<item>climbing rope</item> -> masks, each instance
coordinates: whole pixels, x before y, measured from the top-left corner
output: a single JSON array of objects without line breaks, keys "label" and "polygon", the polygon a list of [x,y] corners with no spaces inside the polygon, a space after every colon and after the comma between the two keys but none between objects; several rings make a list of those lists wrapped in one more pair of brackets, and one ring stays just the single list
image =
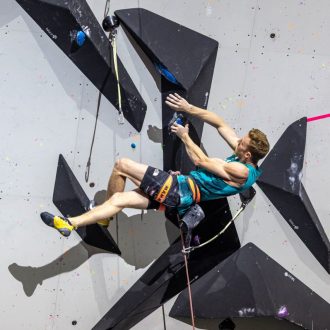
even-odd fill
[{"label": "climbing rope", "polygon": [[90,151],[88,159],[86,166],[85,173],[85,181],[88,182],[89,178],[91,163],[91,158],[94,144],[96,132],[97,125],[98,121],[100,105],[101,101],[102,94],[100,91],[99,93],[97,105],[97,109],[95,121],[94,128],[94,130],[91,144]]},{"label": "climbing rope", "polygon": [[[117,81],[118,105],[119,111],[119,115],[118,122],[123,125],[124,119],[122,109],[122,104],[121,91],[119,81],[119,75],[117,59],[117,54],[116,33],[116,29],[113,29],[109,34],[108,38],[110,43],[112,47],[112,52],[110,48],[110,54],[112,54],[116,79]],[[94,145],[97,126],[102,96],[102,92],[109,75],[109,73],[105,79],[103,84],[99,91],[95,121],[93,135],[88,160],[86,165],[85,174],[85,181],[88,182],[90,173],[91,163],[91,159]],[[108,16],[110,9],[110,0],[106,0],[104,12],[104,18]],[[111,57],[110,60],[111,62]]]},{"label": "climbing rope", "polygon": [[218,234],[213,237],[205,242],[199,245],[185,248],[181,251],[185,254],[188,254],[194,250],[197,249],[201,248],[205,246],[215,240],[225,232],[228,228],[243,211],[246,207],[251,201],[254,197],[256,193],[255,189],[251,186],[249,189],[245,191],[240,193],[241,205],[240,209],[239,209],[235,215]]},{"label": "climbing rope", "polygon": [[[184,260],[185,266],[186,276],[188,292],[190,309],[191,318],[192,326],[193,330],[195,330],[195,320],[193,308],[193,304],[192,297],[190,281],[189,270],[188,265],[187,254],[185,253],[183,253]],[[180,232],[182,247],[183,251],[185,248],[185,244],[183,235],[181,227],[180,228]],[[177,216],[179,223],[180,221],[179,216]]]},{"label": "climbing rope", "polygon": [[[250,193],[249,197],[243,196],[242,202],[240,208],[235,215],[218,234],[213,237],[207,241],[197,246],[187,247],[186,248],[185,243],[184,236],[180,225],[180,232],[182,247],[182,251],[184,258],[186,274],[188,293],[191,318],[193,330],[195,329],[195,320],[193,306],[192,296],[191,289],[189,272],[187,255],[194,250],[205,246],[215,240],[225,232],[228,228],[243,211],[252,199],[254,198],[255,191],[252,187],[252,192],[250,189]],[[178,215],[177,216],[178,222],[180,223],[180,219]]]},{"label": "climbing rope", "polygon": [[110,0],[106,0],[104,12],[104,19],[107,15],[108,16],[110,9]]},{"label": "climbing rope", "polygon": [[195,246],[191,246],[187,248],[185,248],[181,251],[185,254],[188,254],[193,251],[197,249],[201,248],[207,245],[218,238],[218,237],[222,235],[235,220],[242,212],[245,208],[247,204],[243,204],[243,202],[240,208],[233,218],[232,218],[220,232],[210,239],[203,243],[199,245]]},{"label": "climbing rope", "polygon": [[114,65],[115,75],[117,82],[117,87],[118,105],[118,109],[119,113],[118,122],[120,124],[124,124],[124,118],[122,110],[122,103],[121,90],[119,76],[118,64],[117,57],[117,45],[116,38],[116,34],[115,30],[112,34],[111,32],[111,43],[113,51],[113,59]]}]

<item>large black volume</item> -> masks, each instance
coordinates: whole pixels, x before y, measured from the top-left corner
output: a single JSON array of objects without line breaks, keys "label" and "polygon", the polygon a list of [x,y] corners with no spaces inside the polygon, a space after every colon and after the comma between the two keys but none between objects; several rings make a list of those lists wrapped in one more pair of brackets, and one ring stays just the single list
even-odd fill
[{"label": "large black volume", "polygon": [[[85,0],[16,0],[20,5],[49,36],[56,44],[89,79],[110,102],[118,109],[117,81],[114,72],[114,66],[112,62],[112,46],[93,13]],[[146,105],[120,60],[118,57],[118,67],[122,98],[122,110],[125,117],[129,122],[137,131],[141,131],[146,111]],[[84,32],[81,38],[77,37],[77,32]]]},{"label": "large black volume", "polygon": [[326,270],[330,274],[330,264],[329,260],[330,252],[330,244],[328,238],[316,213],[301,181],[303,168],[306,139],[306,133],[307,121],[305,117],[292,124],[287,128],[266,158],[260,167],[263,173],[257,182],[260,187],[290,226],[304,243],[315,257]]},{"label": "large black volume", "polygon": [[[196,106],[206,109],[208,102],[218,47],[217,41],[163,17],[142,8],[134,8],[115,11],[115,13],[121,23],[154,65],[154,69],[161,75],[162,115],[163,143],[163,170],[175,169],[187,174],[194,167],[181,142],[168,133],[168,124],[173,115],[173,111],[165,103],[166,96],[170,93],[178,93]],[[196,144],[200,145],[203,127],[203,122],[193,117],[189,118],[190,124],[190,135]]]},{"label": "large black volume", "polygon": [[[76,216],[86,212],[89,207],[90,201],[77,180],[69,166],[62,155],[59,156],[57,171],[53,195],[53,202],[62,214],[64,216]],[[83,240],[83,241],[92,246],[94,246],[116,254],[121,254],[120,250],[107,229],[97,224],[87,226],[78,228],[77,232]]]},{"label": "large black volume", "polygon": [[[237,251],[226,260],[215,267],[198,281],[192,285],[192,297],[195,316],[200,319],[212,319],[243,318],[248,329],[253,329],[249,325],[249,320],[253,322],[253,318],[263,318],[263,329],[267,329],[267,319],[270,324],[274,324],[274,319],[283,320],[299,325],[305,329],[323,330],[329,328],[330,305],[323,299],[288,271],[253,244],[249,243]],[[170,316],[177,318],[181,317],[190,318],[189,301],[187,290],[185,290],[177,299],[170,312]],[[280,321],[278,329],[284,328]]]},{"label": "large black volume", "polygon": [[[104,330],[108,329],[125,330],[129,329],[174,296],[187,287],[183,254],[182,251],[181,239],[178,239],[160,256],[144,274],[103,317],[93,329],[96,330]],[[216,265],[227,258],[240,247],[239,241],[235,226],[230,226],[223,236],[202,248],[191,253],[189,259],[189,271],[191,280],[195,281],[212,269]],[[211,238],[225,226],[231,218],[231,214],[228,203],[226,199],[208,201],[207,203],[200,203],[206,215],[205,220],[194,229],[194,235],[198,235],[202,243]]]}]

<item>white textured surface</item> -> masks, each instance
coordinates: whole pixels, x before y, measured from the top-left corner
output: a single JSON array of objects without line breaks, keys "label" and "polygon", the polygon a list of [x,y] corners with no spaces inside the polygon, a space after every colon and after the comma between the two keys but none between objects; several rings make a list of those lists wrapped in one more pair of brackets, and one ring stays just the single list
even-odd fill
[{"label": "white textured surface", "polygon": [[[119,55],[148,107],[143,129],[139,134],[126,122],[124,126],[118,126],[116,112],[111,104],[103,97],[93,153],[90,179],[95,185],[92,189],[84,178],[94,126],[98,91],[13,0],[2,0],[0,7],[0,107],[1,111],[0,132],[0,170],[1,263],[2,267],[1,278],[0,323],[2,329],[90,329],[116,302],[170,244],[163,215],[150,211],[141,218],[140,212],[129,212],[118,215],[118,234],[114,223],[109,227],[115,239],[118,235],[122,257],[91,250],[87,253],[77,235],[64,240],[41,223],[38,214],[42,210],[56,211],[51,201],[58,155],[63,154],[90,198],[97,192],[106,188],[109,175],[116,157],[127,157],[158,167],[162,166],[162,144],[153,142],[148,138],[148,128],[161,126],[161,98],[155,82],[121,29],[118,37]],[[216,0],[202,1],[144,0],[130,1],[111,1],[111,11],[140,6],[216,39],[220,44],[209,102],[209,109],[221,115],[242,134],[251,127],[259,127],[267,132],[272,145],[276,142],[288,125],[304,116],[312,116],[329,113],[330,48],[328,40],[330,3],[326,1],[244,1]],[[292,231],[263,193],[257,188],[257,196],[237,223],[237,229],[242,245],[253,242],[326,300],[330,301],[330,285],[329,276]],[[327,189],[330,185],[328,148],[330,119],[308,123],[303,183],[326,231],[330,233]],[[214,143],[218,133],[206,126],[202,143],[210,155],[224,157],[230,152],[224,142]],[[162,312],[160,308],[133,329],[163,329]],[[191,329],[186,323],[166,317],[167,329]],[[87,1],[100,21],[103,15],[104,1]],[[32,267],[38,283],[26,282],[32,268],[21,267]],[[237,198],[229,198],[233,210],[239,207]],[[167,316],[175,299],[164,305]],[[13,277],[23,273],[26,279]],[[277,33],[273,40],[269,36],[271,32]],[[30,291],[25,294],[22,282]],[[137,144],[136,150],[130,147],[132,142]]]}]

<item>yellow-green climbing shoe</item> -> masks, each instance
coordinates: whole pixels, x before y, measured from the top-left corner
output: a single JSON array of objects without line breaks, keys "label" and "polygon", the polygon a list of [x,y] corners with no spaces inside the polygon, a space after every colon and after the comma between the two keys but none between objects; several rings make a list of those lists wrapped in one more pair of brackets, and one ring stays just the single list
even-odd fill
[{"label": "yellow-green climbing shoe", "polygon": [[40,216],[42,220],[45,224],[58,230],[63,236],[68,237],[71,233],[74,228],[68,219],[62,217],[56,216],[53,215],[47,212],[41,212]]}]

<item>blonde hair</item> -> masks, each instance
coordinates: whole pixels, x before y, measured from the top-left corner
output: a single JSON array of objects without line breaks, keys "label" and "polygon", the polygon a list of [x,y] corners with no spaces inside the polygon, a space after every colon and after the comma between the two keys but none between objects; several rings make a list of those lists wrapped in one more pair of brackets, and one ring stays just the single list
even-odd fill
[{"label": "blonde hair", "polygon": [[267,137],[263,132],[258,129],[253,128],[249,131],[248,135],[250,139],[250,142],[248,148],[252,156],[252,162],[256,164],[260,159],[264,158],[269,151],[270,147]]}]

